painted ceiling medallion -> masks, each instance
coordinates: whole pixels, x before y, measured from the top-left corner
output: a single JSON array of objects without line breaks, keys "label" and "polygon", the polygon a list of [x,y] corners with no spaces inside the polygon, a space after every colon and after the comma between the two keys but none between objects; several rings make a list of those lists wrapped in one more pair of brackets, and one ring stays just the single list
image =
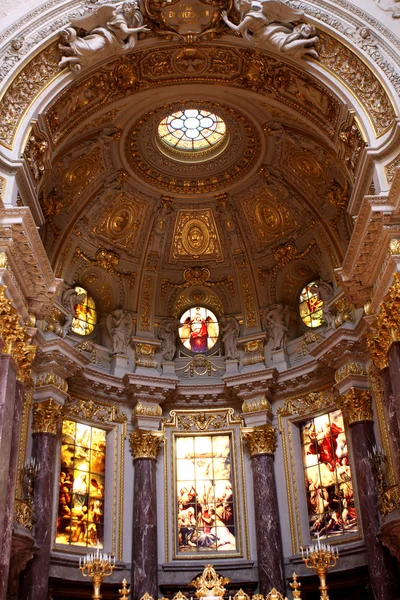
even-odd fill
[{"label": "painted ceiling medallion", "polygon": [[[213,192],[233,183],[247,174],[254,165],[260,155],[260,138],[254,126],[242,113],[219,103],[192,100],[183,107],[180,101],[156,108],[139,119],[128,133],[125,143],[125,155],[130,169],[139,177],[155,187],[174,193],[189,195]],[[188,139],[216,140],[212,145],[205,141],[207,147],[195,149],[185,142],[183,149],[178,145],[183,137],[182,131]],[[168,135],[168,123],[171,128],[171,137],[166,144],[160,134]],[[216,132],[220,132],[219,140],[212,136]]]}]

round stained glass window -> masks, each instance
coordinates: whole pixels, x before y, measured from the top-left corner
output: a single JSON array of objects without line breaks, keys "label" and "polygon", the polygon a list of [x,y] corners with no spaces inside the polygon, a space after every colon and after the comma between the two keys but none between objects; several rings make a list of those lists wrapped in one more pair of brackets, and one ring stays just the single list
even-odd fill
[{"label": "round stained glass window", "polygon": [[198,353],[204,353],[211,349],[216,343],[218,339],[219,331],[218,321],[214,313],[203,307],[196,307],[188,310],[181,316],[180,321],[179,336],[184,347],[193,352]]},{"label": "round stained glass window", "polygon": [[299,304],[299,309],[302,320],[307,327],[314,328],[319,327],[324,324],[322,308],[324,303],[320,296],[317,286],[317,282],[312,282],[304,287],[300,295]]},{"label": "round stained glass window", "polygon": [[187,109],[174,112],[163,119],[159,125],[158,130],[158,134],[161,140],[168,146],[177,150],[190,152],[203,151],[215,146],[224,139],[226,132],[226,126],[224,121],[217,115],[205,110],[199,109]]}]

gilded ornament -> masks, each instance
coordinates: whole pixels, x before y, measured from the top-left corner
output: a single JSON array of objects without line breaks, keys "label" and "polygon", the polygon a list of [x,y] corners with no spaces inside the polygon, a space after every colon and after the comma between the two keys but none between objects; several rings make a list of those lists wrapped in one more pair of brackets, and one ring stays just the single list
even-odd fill
[{"label": "gilded ornament", "polygon": [[33,509],[28,503],[21,500],[15,497],[14,506],[14,521],[23,527],[31,531],[33,527],[32,519]]},{"label": "gilded ornament", "polygon": [[223,261],[223,253],[212,209],[196,209],[188,210],[180,209],[177,214],[170,260],[174,262],[185,260],[189,258],[196,259]]},{"label": "gilded ornament", "polygon": [[119,600],[127,600],[130,594],[131,590],[128,586],[126,579],[124,578],[122,582],[122,588],[118,590],[118,592],[120,595],[120,596]]},{"label": "gilded ornament", "polygon": [[142,430],[137,428],[130,436],[130,448],[134,460],[146,458],[147,459],[157,460],[157,456],[162,444],[164,441],[164,433],[160,432]]},{"label": "gilded ornament", "polygon": [[283,597],[281,593],[279,593],[274,587],[265,598],[265,600],[288,600],[288,599]]},{"label": "gilded ornament", "polygon": [[157,368],[158,364],[155,354],[157,347],[151,344],[147,343],[135,343],[135,365],[147,368]]},{"label": "gilded ornament", "polygon": [[250,600],[250,596],[247,594],[240,588],[238,592],[233,596],[233,600]]},{"label": "gilded ornament", "polygon": [[335,303],[336,315],[333,322],[333,328],[336,329],[342,325],[347,322],[355,322],[355,310],[354,305],[350,304],[346,297],[341,298]]},{"label": "gilded ornament", "polygon": [[264,395],[261,398],[245,400],[242,405],[242,412],[245,414],[258,412],[263,411],[271,411],[271,404]]},{"label": "gilded ornament", "polygon": [[262,426],[253,428],[243,429],[241,435],[249,450],[251,457],[267,454],[274,454],[275,452],[277,441],[276,429],[269,423]]},{"label": "gilded ornament", "polygon": [[340,152],[339,155],[344,161],[349,170],[350,174],[354,182],[355,176],[361,156],[361,151],[367,145],[363,137],[357,122],[353,117],[350,124],[345,124],[341,129],[339,135],[339,148]]},{"label": "gilded ornament", "polygon": [[218,575],[212,565],[208,564],[203,571],[202,575],[193,580],[190,585],[196,588],[195,596],[199,599],[208,597],[221,598],[225,595],[226,589],[224,585],[231,582],[228,578],[225,578]]},{"label": "gilded ornament", "polygon": [[380,511],[382,516],[384,517],[393,512],[400,509],[400,493],[398,485],[394,485],[389,488],[386,488],[380,493],[379,498],[378,507]]},{"label": "gilded ornament", "polygon": [[349,425],[365,421],[373,421],[372,398],[371,391],[352,387],[349,391],[342,395],[335,397],[335,402],[342,411],[347,419]]},{"label": "gilded ornament", "polygon": [[241,285],[244,298],[246,327],[250,328],[257,327],[258,323],[256,312],[254,297],[252,292],[252,288],[249,275],[247,271],[242,271],[240,279],[241,279]]},{"label": "gilded ornament", "polygon": [[72,417],[81,418],[91,421],[96,421],[100,423],[120,423],[124,424],[127,422],[127,418],[126,414],[120,412],[118,405],[95,401],[88,398],[72,397],[68,397],[62,408],[63,418],[68,418]]},{"label": "gilded ornament", "polygon": [[243,347],[244,351],[244,355],[242,361],[243,366],[258,364],[264,363],[264,350],[265,338],[263,337],[262,339],[258,339],[249,341],[244,343]]},{"label": "gilded ornament", "polygon": [[388,183],[391,183],[393,180],[397,171],[400,167],[400,154],[399,154],[387,165],[385,167],[386,178]]},{"label": "gilded ornament", "polygon": [[141,600],[154,600],[153,597],[146,592],[140,599]]},{"label": "gilded ornament", "polygon": [[62,189],[65,195],[72,198],[81,195],[87,187],[104,169],[100,148],[96,145],[90,152],[86,153],[82,156],[78,156],[69,162],[65,159],[58,164],[58,171]]},{"label": "gilded ornament", "polygon": [[176,372],[182,371],[183,376],[189,374],[190,377],[199,376],[203,376],[207,375],[209,377],[216,375],[220,372],[225,370],[225,368],[218,365],[212,361],[204,355],[198,354],[191,359],[187,364],[182,367],[176,368]]},{"label": "gilded ornament", "polygon": [[372,359],[377,367],[381,369],[387,366],[387,359],[388,353],[393,341],[399,341],[400,337],[399,333],[400,329],[400,275],[395,273],[393,283],[380,306],[380,312],[376,317],[371,332],[367,334],[367,342]]},{"label": "gilded ornament", "polygon": [[265,187],[259,192],[248,198],[243,198],[244,213],[256,237],[258,243],[262,246],[271,242],[274,238],[289,234],[298,226],[290,212],[279,199],[283,200],[288,194],[287,189],[282,185],[278,184],[273,186],[269,185]]},{"label": "gilded ornament", "polygon": [[47,400],[39,403],[33,403],[33,423],[32,427],[34,433],[47,433],[55,436],[58,432],[58,428],[63,418],[63,406],[59,405],[52,397]]},{"label": "gilded ornament", "polygon": [[39,129],[36,124],[35,124],[28,138],[23,154],[23,158],[25,159],[33,178],[35,187],[37,188],[45,172],[48,152],[49,148],[49,144],[44,134]]},{"label": "gilded ornament", "polygon": [[351,194],[349,182],[346,180],[344,187],[340,185],[336,180],[332,180],[326,196],[328,201],[336,208],[336,216],[343,214],[347,209]]},{"label": "gilded ornament", "polygon": [[168,279],[163,279],[161,287],[161,298],[165,297],[168,288],[179,289],[183,289],[193,287],[206,287],[227,286],[230,292],[234,297],[233,277],[229,276],[224,277],[218,280],[210,280],[211,274],[210,270],[206,267],[188,267],[184,269],[183,275],[184,281],[180,282],[173,282]]},{"label": "gilded ornament", "polygon": [[138,416],[145,416],[162,417],[162,409],[160,405],[156,403],[146,402],[138,402],[135,407],[133,411],[133,415]]},{"label": "gilded ornament", "polygon": [[140,328],[144,331],[151,331],[151,304],[153,292],[153,280],[151,276],[146,276],[144,284],[143,295],[143,300],[141,312]]},{"label": "gilded ornament", "polygon": [[134,198],[123,192],[115,196],[109,206],[102,215],[99,222],[94,229],[94,232],[123,247],[131,249],[136,245],[139,227],[144,215],[144,204],[139,202]]},{"label": "gilded ornament", "polygon": [[336,383],[340,382],[345,378],[350,375],[354,375],[367,376],[367,370],[365,364],[361,363],[355,361],[349,360],[335,372],[335,379]]},{"label": "gilded ornament", "polygon": [[301,599],[301,591],[300,593],[301,584],[298,580],[296,573],[294,571],[292,578],[292,582],[289,583],[289,585],[292,590],[293,600],[297,599]]},{"label": "gilded ornament", "polygon": [[315,157],[313,152],[307,150],[299,149],[290,153],[290,168],[298,175],[314,180],[319,181],[323,178],[324,172],[320,162]]},{"label": "gilded ornament", "polygon": [[320,250],[315,239],[311,240],[304,249],[303,251],[299,251],[293,239],[291,240],[273,249],[273,256],[277,263],[272,269],[268,268],[259,268],[258,271],[260,279],[262,285],[264,285],[266,280],[265,275],[271,271],[275,275],[279,270],[283,270],[287,265],[293,261],[303,258],[313,252],[320,255]]},{"label": "gilded ornament", "polygon": [[68,392],[68,384],[66,380],[52,372],[46,372],[48,373],[41,374],[37,377],[35,383],[35,387],[42,387],[47,385],[51,385],[64,392]]},{"label": "gilded ornament", "polygon": [[75,255],[81,257],[86,262],[93,266],[96,266],[104,269],[111,274],[115,275],[119,278],[126,277],[129,283],[130,290],[134,287],[136,273],[124,271],[117,269],[120,259],[120,255],[111,250],[107,250],[106,248],[100,248],[96,253],[95,259],[90,258],[79,246],[75,250]]},{"label": "gilded ornament", "polygon": [[314,414],[323,410],[328,410],[334,407],[335,402],[332,388],[328,388],[318,392],[311,392],[303,396],[290,400],[286,400],[283,407],[279,407],[277,412],[280,418],[293,415],[306,416]]},{"label": "gilded ornament", "polygon": [[400,255],[400,240],[398,239],[392,239],[390,242],[389,246],[389,250],[391,255]]},{"label": "gilded ornament", "polygon": [[207,54],[203,52],[198,48],[192,47],[184,48],[175,53],[172,63],[177,72],[184,74],[201,74],[207,67],[208,61]]}]

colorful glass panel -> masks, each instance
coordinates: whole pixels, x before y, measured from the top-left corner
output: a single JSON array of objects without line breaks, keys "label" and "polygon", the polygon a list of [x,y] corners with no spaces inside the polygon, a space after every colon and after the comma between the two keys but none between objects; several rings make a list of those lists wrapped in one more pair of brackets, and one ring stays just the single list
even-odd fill
[{"label": "colorful glass panel", "polygon": [[319,327],[324,324],[323,314],[322,310],[323,302],[319,295],[318,291],[312,291],[312,287],[317,282],[312,282],[304,287],[300,295],[299,306],[300,316],[307,327],[314,328]]},{"label": "colorful glass panel", "polygon": [[237,550],[235,512],[231,455],[231,440],[229,435],[212,435],[208,436],[180,436],[175,439],[176,461],[177,508],[177,529],[178,549],[179,553],[224,553]]},{"label": "colorful glass panel", "polygon": [[83,294],[85,297],[83,301],[74,306],[74,316],[71,327],[73,332],[82,336],[89,335],[94,329],[97,322],[97,313],[95,303],[92,297],[89,296],[84,288],[76,286],[75,289],[79,294]]},{"label": "colorful glass panel", "polygon": [[103,547],[104,511],[106,432],[98,428],[64,419],[62,428],[61,461],[59,489],[58,514],[56,532],[56,543],[87,547],[96,546]]},{"label": "colorful glass panel", "polygon": [[348,453],[348,449],[342,414],[341,411],[335,411],[307,421],[300,425],[301,440],[310,530],[312,538],[325,538],[357,532],[357,515],[354,498],[353,482]]},{"label": "colorful glass panel", "polygon": [[158,128],[158,133],[162,141],[168,145],[174,148],[185,151],[201,151],[216,145],[224,136],[226,132],[226,127],[224,121],[216,115],[204,110],[192,109],[187,109],[175,112],[163,119]]},{"label": "colorful glass panel", "polygon": [[188,310],[181,316],[180,323],[181,323],[179,331],[181,341],[185,348],[196,353],[204,353],[211,349],[216,344],[219,333],[219,327],[217,319],[214,313],[203,307],[196,307]]}]

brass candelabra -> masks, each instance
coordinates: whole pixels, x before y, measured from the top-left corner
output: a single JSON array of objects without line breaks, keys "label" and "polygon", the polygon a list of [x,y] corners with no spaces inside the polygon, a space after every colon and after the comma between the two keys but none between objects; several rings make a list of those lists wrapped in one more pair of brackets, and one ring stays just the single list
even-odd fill
[{"label": "brass candelabra", "polygon": [[113,557],[109,554],[105,554],[100,551],[98,543],[96,554],[90,553],[79,559],[79,567],[84,577],[90,577],[94,588],[94,593],[91,598],[94,600],[100,600],[102,597],[100,593],[101,585],[104,578],[111,575],[115,567],[115,556]]},{"label": "brass candelabra", "polygon": [[33,509],[33,498],[34,484],[34,480],[40,468],[39,464],[33,456],[26,463],[22,469],[22,473],[26,478],[26,500],[29,506]]},{"label": "brass candelabra", "polygon": [[329,600],[328,591],[328,587],[326,583],[326,578],[328,570],[336,565],[339,555],[338,548],[331,547],[329,544],[322,544],[318,538],[317,543],[305,549],[301,547],[302,558],[307,568],[314,569],[319,577],[320,584],[319,589],[321,593],[320,600]]}]

